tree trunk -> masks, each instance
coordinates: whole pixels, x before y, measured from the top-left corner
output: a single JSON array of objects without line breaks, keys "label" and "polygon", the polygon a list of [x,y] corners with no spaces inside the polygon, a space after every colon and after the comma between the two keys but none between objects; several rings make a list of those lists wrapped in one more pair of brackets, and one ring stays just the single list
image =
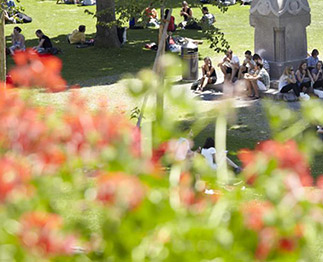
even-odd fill
[{"label": "tree trunk", "polygon": [[118,38],[117,29],[115,24],[116,20],[115,13],[115,0],[96,0],[97,12],[97,32],[96,37],[95,46],[99,47],[108,48],[120,48],[121,44]]},{"label": "tree trunk", "polygon": [[5,33],[5,20],[3,12],[1,12],[0,17],[0,59],[1,63],[0,68],[0,81],[5,82],[6,80],[6,52]]}]

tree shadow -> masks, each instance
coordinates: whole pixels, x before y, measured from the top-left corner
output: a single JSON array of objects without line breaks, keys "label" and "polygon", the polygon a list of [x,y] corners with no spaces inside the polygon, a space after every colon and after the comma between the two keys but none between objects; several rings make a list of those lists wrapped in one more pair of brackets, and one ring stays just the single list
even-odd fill
[{"label": "tree shadow", "polygon": [[[70,45],[67,41],[66,35],[60,35],[51,39],[54,46],[63,50],[58,56],[63,62],[62,76],[67,80],[69,84],[78,84],[82,86],[101,85],[105,85],[114,83],[119,80],[121,75],[128,74],[134,74],[144,68],[152,68],[153,63],[157,52],[144,48],[145,44],[153,42],[157,43],[158,30],[154,29],[143,29],[139,30],[127,30],[127,43],[119,49],[108,49],[93,47],[81,48],[77,48],[77,45]],[[199,40],[203,38],[203,33],[199,31],[181,30],[174,34]],[[38,39],[34,38],[26,41],[26,47],[30,48],[38,44]],[[7,62],[7,67],[9,71],[14,65],[13,59],[8,57]],[[87,39],[94,38],[96,34],[85,35]],[[11,46],[10,39],[7,39],[7,46]]]}]

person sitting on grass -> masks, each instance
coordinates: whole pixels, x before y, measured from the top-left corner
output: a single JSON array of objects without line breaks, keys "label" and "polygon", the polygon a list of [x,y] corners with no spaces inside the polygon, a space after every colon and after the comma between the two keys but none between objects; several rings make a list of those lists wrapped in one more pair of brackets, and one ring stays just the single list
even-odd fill
[{"label": "person sitting on grass", "polygon": [[229,48],[226,52],[226,54],[222,62],[218,64],[218,68],[219,66],[221,70],[224,75],[226,81],[230,81],[233,82],[234,78],[239,76],[238,75],[240,66],[239,58],[237,56],[233,55],[233,51],[230,49]]},{"label": "person sitting on grass", "polygon": [[310,72],[307,66],[307,62],[305,61],[300,64],[298,69],[296,72],[296,76],[297,84],[299,85],[301,92],[307,93],[308,94],[313,93],[312,83],[314,83],[314,81]]},{"label": "person sitting on grass", "polygon": [[86,28],[85,25],[80,25],[77,31],[77,29],[76,29],[70,34],[67,37],[67,39],[70,44],[84,44],[86,40],[85,39],[85,32]]},{"label": "person sitting on grass", "polygon": [[203,16],[201,20],[202,24],[206,24],[207,26],[211,26],[215,23],[215,19],[214,15],[209,13],[209,11],[207,7],[203,7],[202,10]]},{"label": "person sitting on grass", "polygon": [[200,81],[200,85],[197,89],[197,91],[203,91],[207,84],[215,84],[217,80],[216,72],[214,67],[212,66],[212,62],[210,58],[211,57],[205,57],[204,60],[204,65],[201,67],[202,71],[202,77]]},{"label": "person sitting on grass", "polygon": [[39,53],[50,53],[53,46],[49,37],[45,35],[44,34],[39,28],[35,33],[39,40],[39,44],[32,49],[34,49]]},{"label": "person sitting on grass", "polygon": [[264,91],[268,90],[270,86],[270,78],[268,72],[263,68],[263,64],[259,62],[257,62],[254,69],[255,71],[253,74],[249,73],[245,74],[244,78],[246,81],[247,88],[248,92],[248,97],[255,99],[259,99],[260,98],[259,94],[259,90]]},{"label": "person sitting on grass", "polygon": [[323,71],[322,67],[323,63],[322,61],[318,61],[316,65],[316,68],[313,69],[312,72],[311,72],[314,83],[313,86],[314,89],[318,89],[323,90]]},{"label": "person sitting on grass", "polygon": [[158,27],[159,27],[158,16],[158,14],[155,8],[152,7],[152,3],[150,3],[148,7],[145,9],[144,14],[144,18],[146,22],[147,26]]},{"label": "person sitting on grass", "polygon": [[[217,169],[216,156],[215,142],[213,138],[209,137],[205,140],[203,147],[198,149],[197,152],[200,152],[203,157],[204,157],[207,163],[211,168],[215,170]],[[228,165],[232,167],[236,173],[237,173],[241,172],[241,168],[237,165],[230,159],[227,157],[226,156],[226,160],[228,164]]]},{"label": "person sitting on grass", "polygon": [[284,70],[283,74],[282,75],[279,80],[279,88],[278,88],[280,93],[288,93],[292,89],[297,98],[301,97],[300,96],[301,89],[300,88],[297,84],[297,79],[296,81],[294,70],[292,66],[287,66]]},{"label": "person sitting on grass", "polygon": [[12,45],[9,49],[12,56],[14,53],[14,52],[19,50],[21,51],[25,51],[25,38],[21,33],[22,29],[21,28],[16,26],[15,28],[14,26],[13,34],[11,35],[12,39]]},{"label": "person sitting on grass", "polygon": [[319,51],[317,49],[313,49],[311,53],[311,56],[307,57],[307,64],[308,68],[310,71],[315,68],[317,63],[319,60],[318,54],[319,56]]},{"label": "person sitting on grass", "polygon": [[193,13],[191,8],[189,7],[187,2],[185,1],[183,1],[182,4],[182,9],[180,13],[180,16],[183,16],[184,20],[184,21],[179,24],[180,27],[185,28],[185,27],[187,24],[189,20],[193,18]]},{"label": "person sitting on grass", "polygon": [[171,10],[167,9],[165,11],[164,19],[163,21],[166,25],[166,22],[170,22],[169,23],[168,27],[167,32],[174,32],[176,29],[175,21],[175,17],[171,15],[170,20],[167,20],[168,15],[170,11]]},{"label": "person sitting on grass", "polygon": [[238,80],[239,79],[243,79],[244,75],[244,74],[249,73],[253,73],[251,72],[255,67],[255,62],[254,62],[252,54],[250,50],[247,50],[245,53],[245,59],[239,70]]}]

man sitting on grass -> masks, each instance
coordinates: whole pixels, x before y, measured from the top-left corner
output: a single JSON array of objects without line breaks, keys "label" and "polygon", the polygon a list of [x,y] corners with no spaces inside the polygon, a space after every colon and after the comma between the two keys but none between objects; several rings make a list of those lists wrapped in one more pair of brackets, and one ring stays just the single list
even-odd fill
[{"label": "man sitting on grass", "polygon": [[48,36],[44,35],[42,31],[39,28],[35,33],[39,40],[39,44],[32,49],[34,49],[39,53],[51,53],[53,46],[51,42],[51,41]]},{"label": "man sitting on grass", "polygon": [[85,25],[80,25],[77,31],[77,29],[76,29],[70,34],[67,37],[67,39],[70,44],[84,44],[86,40],[85,39],[85,32],[86,28]]}]

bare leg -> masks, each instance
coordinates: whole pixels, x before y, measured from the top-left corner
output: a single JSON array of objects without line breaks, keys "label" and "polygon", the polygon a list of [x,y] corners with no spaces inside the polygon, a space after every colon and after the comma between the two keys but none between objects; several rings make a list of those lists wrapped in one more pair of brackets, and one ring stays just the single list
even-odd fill
[{"label": "bare leg", "polygon": [[239,70],[238,78],[239,80],[243,78],[243,72],[247,69],[243,66],[241,66]]},{"label": "bare leg", "polygon": [[257,83],[257,81],[251,81],[251,85],[256,97],[259,97],[259,89]]},{"label": "bare leg", "polygon": [[253,87],[252,89],[251,82],[248,80],[244,80],[247,90],[247,96],[250,97],[254,96]]},{"label": "bare leg", "polygon": [[231,82],[233,82],[233,78],[234,78],[239,69],[238,69],[234,67],[232,68],[231,79],[230,77]]},{"label": "bare leg", "polygon": [[204,81],[201,86],[201,90],[203,91],[203,90],[209,82],[210,80],[207,76],[206,78],[205,76]]},{"label": "bare leg", "polygon": [[197,90],[202,90],[203,89],[204,81],[205,83],[205,78],[204,75],[201,79],[200,85]]}]

